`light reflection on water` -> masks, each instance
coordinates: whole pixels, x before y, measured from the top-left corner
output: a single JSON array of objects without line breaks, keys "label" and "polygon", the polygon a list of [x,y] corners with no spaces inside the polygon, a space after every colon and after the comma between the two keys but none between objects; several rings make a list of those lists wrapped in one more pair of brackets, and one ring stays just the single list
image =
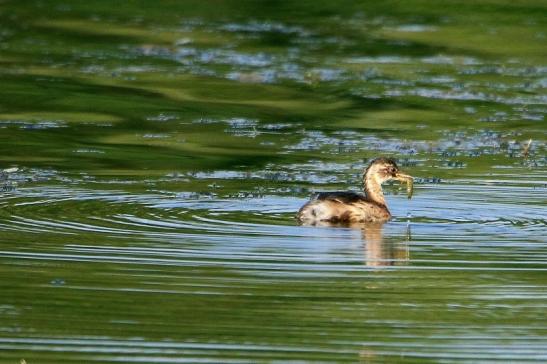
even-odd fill
[{"label": "light reflection on water", "polygon": [[[26,293],[15,286],[7,286],[8,296],[55,302],[83,301],[76,311],[64,312],[61,321],[96,322],[88,329],[80,329],[81,335],[67,335],[57,328],[46,336],[28,330],[21,318],[30,315],[32,321],[56,318],[55,311],[35,306],[32,312],[10,299],[2,306],[4,321],[0,346],[13,359],[24,356],[54,360],[61,351],[64,359],[115,362],[193,362],[197,361],[250,362],[279,358],[295,360],[397,360],[404,357],[404,361],[439,360],[544,360],[545,328],[534,317],[545,309],[542,278],[547,268],[544,232],[546,220],[544,209],[537,204],[543,191],[496,180],[478,183],[418,185],[414,200],[409,201],[402,195],[387,196],[396,219],[390,223],[346,228],[296,226],[292,216],[306,198],[272,195],[256,198],[199,197],[176,193],[140,193],[72,187],[24,187],[3,196],[2,229],[7,236],[26,236],[26,245],[4,245],[0,255],[9,271],[28,277],[32,293]],[[161,340],[155,340],[148,330],[156,331],[161,324]],[[306,335],[306,344],[286,337]],[[188,342],[182,329],[195,337]],[[153,309],[158,299],[163,310]],[[277,224],[271,222],[272,214],[278,216]],[[119,329],[128,334],[120,340]],[[85,297],[94,297],[86,307]],[[243,303],[245,310],[233,309]],[[210,334],[222,339],[211,341]],[[471,317],[463,324],[461,317]]]},{"label": "light reflection on water", "polygon": [[[410,201],[399,195],[388,197],[395,220],[383,226],[355,226],[351,228],[313,228],[295,226],[294,213],[306,200],[302,198],[267,195],[259,198],[202,198],[198,195],[191,199],[174,194],[141,193],[136,195],[120,191],[102,191],[95,189],[37,188],[21,188],[2,204],[5,211],[10,211],[3,219],[2,228],[6,232],[72,235],[90,234],[92,241],[123,241],[122,247],[108,244],[104,247],[67,243],[62,250],[108,253],[114,251],[125,256],[144,255],[153,261],[153,257],[176,258],[190,258],[194,255],[204,259],[234,261],[253,259],[280,264],[276,259],[304,261],[309,258],[330,260],[339,258],[338,254],[359,254],[349,262],[363,259],[362,254],[382,255],[384,244],[390,252],[394,245],[400,244],[427,253],[426,247],[478,254],[470,259],[454,259],[449,262],[459,265],[487,265],[491,262],[504,262],[511,265],[535,263],[541,268],[545,255],[530,256],[523,262],[523,256],[536,248],[541,251],[544,238],[541,234],[545,227],[547,214],[542,206],[532,204],[543,196],[543,189],[502,185],[468,185],[418,185],[416,197]],[[414,259],[403,253],[405,261],[440,263],[439,267],[445,264],[444,259],[426,258]],[[150,242],[155,242],[150,248],[145,247]],[[53,215],[52,210],[63,213]],[[276,218],[277,224],[268,222]],[[487,253],[497,253],[487,258]],[[253,218],[245,222],[245,216]]]}]

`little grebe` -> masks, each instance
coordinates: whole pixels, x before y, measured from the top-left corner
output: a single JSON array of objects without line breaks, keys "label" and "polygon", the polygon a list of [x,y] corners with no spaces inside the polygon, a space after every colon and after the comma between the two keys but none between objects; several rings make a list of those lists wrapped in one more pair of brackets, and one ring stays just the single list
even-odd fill
[{"label": "little grebe", "polygon": [[391,215],[386,205],[381,185],[385,182],[392,179],[402,181],[407,183],[408,198],[412,193],[412,177],[401,172],[394,160],[382,157],[373,160],[365,170],[363,176],[364,194],[351,192],[323,192],[317,194],[298,211],[297,218],[300,223],[307,225],[317,225],[325,222],[339,224],[345,224],[369,222],[384,222],[390,219]]}]

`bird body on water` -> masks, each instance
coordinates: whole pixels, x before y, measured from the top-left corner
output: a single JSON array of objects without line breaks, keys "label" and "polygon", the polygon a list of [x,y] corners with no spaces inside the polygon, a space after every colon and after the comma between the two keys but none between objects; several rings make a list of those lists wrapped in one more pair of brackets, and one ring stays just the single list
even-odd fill
[{"label": "bird body on water", "polygon": [[391,218],[391,214],[387,207],[381,185],[385,182],[392,179],[402,181],[407,183],[409,198],[412,192],[412,177],[401,172],[394,160],[382,157],[373,160],[366,169],[363,176],[364,193],[348,192],[344,191],[338,192],[322,192],[317,194],[298,211],[297,218],[299,222],[305,225],[319,225],[323,223],[342,224],[373,222],[385,222]]}]

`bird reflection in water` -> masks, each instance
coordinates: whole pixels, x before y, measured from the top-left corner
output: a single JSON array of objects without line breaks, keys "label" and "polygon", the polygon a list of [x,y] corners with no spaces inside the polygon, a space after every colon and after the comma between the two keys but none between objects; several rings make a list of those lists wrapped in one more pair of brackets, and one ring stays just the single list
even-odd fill
[{"label": "bird reflection in water", "polygon": [[315,221],[311,224],[301,224],[307,226],[334,227],[343,227],[361,230],[361,239],[363,244],[364,262],[366,266],[374,267],[405,265],[410,261],[409,242],[411,239],[411,227],[409,223],[406,228],[405,238],[401,239],[393,238],[385,239],[383,234],[384,224],[380,222],[360,223],[333,223],[326,221]]},{"label": "bird reflection in water", "polygon": [[407,226],[406,239],[402,241],[385,240],[383,234],[383,223],[370,223],[361,227],[361,232],[363,243],[365,264],[368,266],[375,267],[399,265],[403,265],[407,264],[410,258],[408,243],[410,236],[410,225]]}]

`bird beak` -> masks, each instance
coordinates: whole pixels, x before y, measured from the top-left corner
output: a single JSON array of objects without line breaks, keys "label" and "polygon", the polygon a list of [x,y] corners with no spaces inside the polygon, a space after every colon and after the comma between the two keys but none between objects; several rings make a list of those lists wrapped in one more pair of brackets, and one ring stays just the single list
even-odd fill
[{"label": "bird beak", "polygon": [[397,172],[394,178],[396,180],[403,182],[405,182],[407,186],[407,196],[410,200],[413,194],[413,177],[409,175],[405,174],[401,172]]}]

